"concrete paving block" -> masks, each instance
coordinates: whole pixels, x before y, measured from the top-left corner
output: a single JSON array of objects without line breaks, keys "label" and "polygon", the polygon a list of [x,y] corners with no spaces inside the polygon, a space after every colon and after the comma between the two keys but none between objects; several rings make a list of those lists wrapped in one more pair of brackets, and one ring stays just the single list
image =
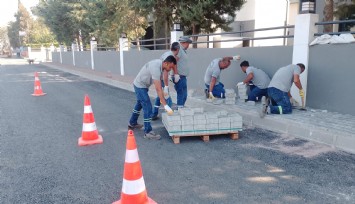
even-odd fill
[{"label": "concrete paving block", "polygon": [[204,114],[195,114],[193,117],[194,120],[205,120],[206,119],[206,115]]},{"label": "concrete paving block", "polygon": [[203,107],[199,107],[197,108],[192,108],[192,109],[194,113],[194,114],[199,113],[204,113],[204,108]]},{"label": "concrete paving block", "polygon": [[255,106],[255,101],[247,101],[246,104],[251,106]]},{"label": "concrete paving block", "polygon": [[192,125],[184,125],[186,126],[181,126],[181,130],[184,131],[189,131],[193,132],[194,128],[194,126]]},{"label": "concrete paving block", "polygon": [[186,125],[193,125],[194,124],[194,120],[193,119],[189,119],[187,120],[181,120],[181,125],[185,126]]},{"label": "concrete paving block", "polygon": [[194,125],[198,125],[207,124],[207,120],[205,119],[198,120],[194,119],[193,123]]},{"label": "concrete paving block", "polygon": [[216,112],[218,116],[227,116],[228,114],[228,112],[224,110],[221,110]]},{"label": "concrete paving block", "polygon": [[237,113],[232,113],[234,114],[228,114],[228,118],[229,117],[231,122],[237,122],[242,121],[243,117],[242,119],[242,116]]},{"label": "concrete paving block", "polygon": [[229,93],[227,94],[226,92],[225,97],[228,98],[233,98],[237,96],[237,94],[235,93]]},{"label": "concrete paving block", "polygon": [[239,99],[244,99],[244,100],[248,99],[248,96],[246,95],[242,96],[239,96]]},{"label": "concrete paving block", "polygon": [[206,99],[207,104],[208,103],[212,103],[213,101],[213,99]]},{"label": "concrete paving block", "polygon": [[237,103],[234,101],[225,101],[225,104],[228,105],[235,105]]},{"label": "concrete paving block", "polygon": [[231,128],[231,124],[229,123],[219,123],[218,126],[219,131],[221,129],[230,129]]},{"label": "concrete paving block", "polygon": [[181,121],[188,120],[193,120],[193,116],[181,116]]},{"label": "concrete paving block", "polygon": [[215,101],[214,99],[212,103],[215,105],[221,105],[224,101],[224,99],[215,99]]},{"label": "concrete paving block", "polygon": [[219,128],[218,123],[213,123],[211,124],[207,124],[206,127],[207,130],[218,130],[218,126]]},{"label": "concrete paving block", "polygon": [[210,123],[217,124],[218,124],[218,118],[209,118],[211,119],[206,119],[207,124],[212,124]]},{"label": "concrete paving block", "polygon": [[208,119],[218,118],[218,114],[214,112],[205,112],[205,118]]},{"label": "concrete paving block", "polygon": [[230,121],[231,121],[229,117],[227,116],[220,116],[218,119],[218,123],[221,124],[229,123],[230,125]]},{"label": "concrete paving block", "polygon": [[226,94],[235,93],[234,89],[225,89],[225,92]]},{"label": "concrete paving block", "polygon": [[230,127],[233,128],[242,128],[243,126],[243,122],[241,121],[237,122],[231,122],[231,123]]},{"label": "concrete paving block", "polygon": [[194,131],[195,131],[198,130],[196,131],[206,130],[206,124],[194,124],[193,128],[194,126]]},{"label": "concrete paving block", "polygon": [[190,116],[194,115],[194,113],[192,109],[188,108],[180,108],[179,107],[178,112],[181,116]]},{"label": "concrete paving block", "polygon": [[165,120],[164,122],[167,127],[174,126],[181,126],[182,125],[182,121],[180,120],[168,121],[170,120]]},{"label": "concrete paving block", "polygon": [[177,126],[170,126],[167,128],[166,128],[168,132],[172,132],[181,131],[182,130],[181,127],[183,126],[179,125]]},{"label": "concrete paving block", "polygon": [[180,121],[181,120],[181,116],[177,114],[176,114],[169,116],[169,114],[166,118],[166,121],[170,122],[171,121]]}]

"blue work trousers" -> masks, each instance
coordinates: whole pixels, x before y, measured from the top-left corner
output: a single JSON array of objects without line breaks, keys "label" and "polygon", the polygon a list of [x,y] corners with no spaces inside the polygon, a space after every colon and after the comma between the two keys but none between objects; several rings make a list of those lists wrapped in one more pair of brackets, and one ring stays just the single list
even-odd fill
[{"label": "blue work trousers", "polygon": [[272,87],[271,87],[269,88],[268,89],[268,95],[271,100],[271,104],[269,105],[271,113],[274,114],[288,114],[292,113],[292,106],[290,102],[290,99],[287,92],[284,92],[276,88]]},{"label": "blue work trousers", "polygon": [[267,88],[263,89],[258,88],[257,86],[251,85],[250,87],[250,91],[248,95],[248,101],[257,101],[261,100],[262,96],[267,96]]},{"label": "blue work trousers", "polygon": [[[161,104],[159,96],[155,99],[155,101],[152,113],[152,117],[157,116],[159,111],[159,108]],[[172,107],[172,100],[170,96],[168,97],[170,98],[166,99],[166,101],[168,106],[171,107]],[[162,88],[164,88],[165,84],[164,86],[164,82],[162,79],[161,84],[162,84]]]},{"label": "blue work trousers", "polygon": [[136,125],[137,123],[138,118],[143,107],[144,121],[144,131],[145,133],[149,133],[152,130],[151,123],[152,107],[150,99],[148,93],[148,88],[139,88],[135,86],[134,87],[134,88],[136,95],[137,100],[130,119],[129,121],[130,125]]},{"label": "blue work trousers", "polygon": [[[214,96],[218,98],[225,98],[225,93],[224,84],[220,82],[216,85],[215,85],[212,92],[213,96]],[[206,87],[209,92],[209,87],[211,87],[207,84],[205,84]]]},{"label": "blue work trousers", "polygon": [[[177,93],[177,106],[180,107],[184,107],[185,103],[187,99],[188,94],[187,87],[187,80],[186,76],[184,76],[180,75],[180,80],[176,83],[174,82],[174,87]],[[172,79],[174,80],[174,78]]]}]

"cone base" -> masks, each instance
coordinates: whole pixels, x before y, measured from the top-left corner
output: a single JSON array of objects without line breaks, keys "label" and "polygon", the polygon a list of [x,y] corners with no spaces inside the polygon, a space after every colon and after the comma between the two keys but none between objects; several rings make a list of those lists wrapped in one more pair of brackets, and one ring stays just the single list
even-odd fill
[{"label": "cone base", "polygon": [[[145,204],[157,204],[157,202],[156,202],[150,198],[148,196],[148,203]],[[113,204],[124,204],[120,202],[122,201],[121,200],[119,200],[112,203]]]},{"label": "cone base", "polygon": [[103,143],[103,139],[101,135],[98,135],[98,138],[94,140],[83,140],[81,136],[78,140],[78,145],[80,146],[84,146],[97,144],[101,144]]},{"label": "cone base", "polygon": [[46,93],[43,93],[39,94],[30,94],[33,96],[42,96],[46,95]]}]

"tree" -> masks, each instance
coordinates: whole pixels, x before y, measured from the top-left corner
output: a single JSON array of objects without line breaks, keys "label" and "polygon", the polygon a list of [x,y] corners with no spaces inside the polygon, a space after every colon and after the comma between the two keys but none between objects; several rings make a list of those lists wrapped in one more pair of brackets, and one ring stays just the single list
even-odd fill
[{"label": "tree", "polygon": [[8,27],[0,27],[0,54],[4,53],[5,52],[9,52],[10,50],[10,45],[8,37],[7,28]]},{"label": "tree", "polygon": [[33,21],[32,27],[29,34],[30,34],[31,43],[30,44],[31,47],[36,46],[49,46],[52,44],[58,44],[56,40],[55,41],[55,36],[48,27],[44,24],[44,20],[41,18],[37,18],[37,19]]},{"label": "tree", "polygon": [[[325,0],[325,5],[323,11],[324,16],[323,21],[333,21],[334,4],[334,1],[332,0]],[[333,30],[333,24],[327,24],[329,25],[324,25],[324,32],[332,32]]]},{"label": "tree", "polygon": [[[337,16],[340,20],[355,19],[355,0],[352,0],[351,4],[343,4],[337,7],[336,11],[334,12],[335,16]],[[355,25],[354,23],[349,23],[345,24],[344,22],[344,30],[350,30],[351,27]]]}]

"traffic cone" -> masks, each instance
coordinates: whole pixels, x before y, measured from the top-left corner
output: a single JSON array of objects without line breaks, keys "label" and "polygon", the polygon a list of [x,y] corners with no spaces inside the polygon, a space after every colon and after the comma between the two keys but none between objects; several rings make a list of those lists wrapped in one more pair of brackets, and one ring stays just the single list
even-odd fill
[{"label": "traffic cone", "polygon": [[47,93],[43,93],[40,81],[38,75],[37,71],[36,73],[35,71],[35,76],[34,89],[34,93],[31,95],[36,96],[42,96],[46,94]]},{"label": "traffic cone", "polygon": [[103,139],[101,135],[99,135],[97,129],[96,124],[94,119],[94,115],[93,113],[88,95],[85,95],[84,104],[83,124],[82,130],[82,134],[81,138],[78,139],[78,144],[79,146],[83,146],[103,143]]},{"label": "traffic cone", "polygon": [[126,148],[125,162],[124,167],[123,180],[121,196],[120,200],[113,203],[114,204],[157,204],[155,201],[148,197],[146,189],[142,171],[137,149],[135,138],[132,130],[129,130],[128,133]]}]

